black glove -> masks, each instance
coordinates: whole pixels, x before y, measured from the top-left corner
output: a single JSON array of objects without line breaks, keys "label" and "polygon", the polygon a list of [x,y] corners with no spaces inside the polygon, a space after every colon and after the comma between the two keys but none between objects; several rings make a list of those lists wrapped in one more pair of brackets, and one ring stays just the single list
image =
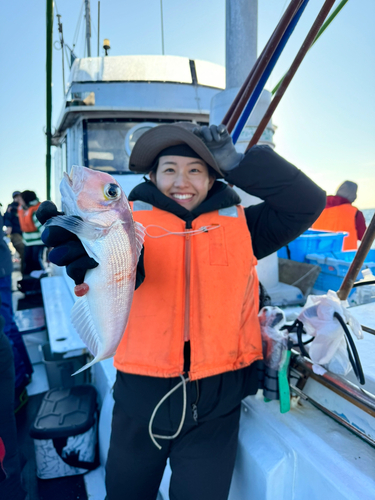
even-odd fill
[{"label": "black glove", "polygon": [[216,125],[197,127],[192,132],[199,137],[205,144],[210,151],[221,171],[225,173],[235,168],[245,156],[243,154],[237,152],[230,136],[225,126],[222,124],[216,127]]},{"label": "black glove", "polygon": [[[89,257],[81,242],[78,237],[69,231],[58,226],[47,226],[42,233],[42,241],[49,247],[54,247],[49,254],[49,260],[58,266],[66,266],[68,276],[73,279],[76,285],[81,285],[84,281],[85,274],[88,269],[93,269],[99,265],[95,260]],[[57,211],[57,207],[50,201],[43,201],[36,212],[36,216],[40,223],[45,224],[46,221],[55,216],[63,214]]]}]

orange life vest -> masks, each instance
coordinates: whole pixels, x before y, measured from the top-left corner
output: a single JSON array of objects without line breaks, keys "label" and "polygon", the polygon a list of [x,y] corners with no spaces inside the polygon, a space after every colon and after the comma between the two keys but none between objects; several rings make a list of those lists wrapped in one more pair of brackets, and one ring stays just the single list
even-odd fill
[{"label": "orange life vest", "polygon": [[33,219],[33,215],[37,210],[39,207],[41,203],[40,202],[35,205],[28,208],[26,210],[21,207],[18,207],[18,213],[19,221],[22,232],[30,233],[33,232],[37,232],[38,230],[34,223]]},{"label": "orange life vest", "polygon": [[317,229],[337,232],[344,231],[350,233],[344,237],[342,250],[357,250],[357,234],[355,222],[355,217],[358,209],[348,203],[344,204],[331,207],[324,209],[319,217],[312,226],[313,229]]},{"label": "orange life vest", "polygon": [[[135,374],[159,377],[175,377],[183,373],[183,350],[185,341],[190,338],[191,352],[190,380],[194,380],[245,367],[262,357],[262,345],[258,316],[259,300],[258,281],[250,234],[247,225],[243,207],[237,206],[201,215],[193,221],[191,230],[186,230],[185,222],[177,216],[142,202],[134,202],[133,219],[143,224],[147,231],[144,247],[145,282],[135,291],[128,325],[114,359],[114,365],[120,371]],[[193,233],[203,227],[215,228],[205,232]],[[137,210],[137,204],[141,204],[141,209]]]}]

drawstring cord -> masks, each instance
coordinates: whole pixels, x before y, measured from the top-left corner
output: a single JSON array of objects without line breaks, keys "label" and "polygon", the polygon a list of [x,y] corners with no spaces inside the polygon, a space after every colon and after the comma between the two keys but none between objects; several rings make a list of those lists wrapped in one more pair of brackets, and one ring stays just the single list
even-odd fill
[{"label": "drawstring cord", "polygon": [[[160,450],[162,448],[157,442],[155,438],[162,439],[171,440],[176,438],[180,433],[184,423],[186,415],[187,398],[186,391],[186,382],[191,380],[188,378],[184,379],[183,375],[180,375],[181,380],[182,381],[166,394],[163,397],[155,407],[152,414],[150,419],[148,428],[150,437],[156,447]],[[182,384],[183,388],[183,407],[181,419],[179,426],[175,434],[171,436],[165,436],[161,435],[153,434],[152,429],[153,421],[155,417],[158,410],[165,400],[173,394]]]},{"label": "drawstring cord", "polygon": [[[150,437],[155,446],[160,450],[162,448],[157,442],[155,438],[169,440],[175,439],[180,433],[186,417],[187,398],[186,391],[186,383],[190,381],[190,378],[185,378],[180,374],[181,382],[166,394],[163,397],[155,407],[150,419],[148,429]],[[172,395],[175,391],[182,386],[183,388],[183,408],[179,426],[175,434],[171,436],[167,436],[155,434],[152,431],[153,422],[157,412],[166,399]],[[171,235],[187,236],[187,234],[192,235],[197,235],[202,233],[206,233],[214,229],[218,229],[221,225],[217,225],[203,226],[197,230],[190,230],[182,232],[173,232],[166,229],[161,226],[155,225],[148,225],[145,229],[145,234],[151,238],[159,238]],[[148,229],[151,228],[158,228],[165,232],[165,234],[155,235],[149,234]]]},{"label": "drawstring cord", "polygon": [[[166,229],[161,226],[155,225],[148,225],[145,229],[145,234],[151,238],[155,238],[154,239],[163,237],[171,235],[175,235],[186,236],[187,232],[190,235],[195,235],[203,233],[206,233],[212,230],[217,229],[221,226],[220,225],[216,225],[204,226],[196,230],[190,230],[182,232],[173,232]],[[151,228],[157,228],[162,230],[166,232],[164,233],[166,234],[154,235],[149,234],[148,229]]]}]

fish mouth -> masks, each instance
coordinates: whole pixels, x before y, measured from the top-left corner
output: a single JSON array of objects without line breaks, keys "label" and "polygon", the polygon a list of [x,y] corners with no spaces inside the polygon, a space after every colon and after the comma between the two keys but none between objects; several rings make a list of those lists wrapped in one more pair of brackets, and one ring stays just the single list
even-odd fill
[{"label": "fish mouth", "polygon": [[65,180],[72,189],[73,187],[73,169],[75,168],[72,168],[69,176],[65,171],[64,174],[64,178]]}]

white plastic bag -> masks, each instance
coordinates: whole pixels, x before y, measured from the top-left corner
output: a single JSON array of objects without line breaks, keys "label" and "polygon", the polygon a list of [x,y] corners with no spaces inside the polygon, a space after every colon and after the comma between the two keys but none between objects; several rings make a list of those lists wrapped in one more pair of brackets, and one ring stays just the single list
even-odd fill
[{"label": "white plastic bag", "polygon": [[264,364],[269,368],[278,371],[282,356],[283,351],[287,348],[288,338],[288,332],[285,330],[280,330],[285,324],[285,314],[279,307],[267,306],[262,308],[258,315],[261,329]]},{"label": "white plastic bag", "polygon": [[[345,375],[350,372],[351,367],[348,356],[344,331],[338,320],[334,316],[335,312],[339,313],[359,340],[363,338],[363,333],[360,325],[356,319],[351,316],[347,309],[347,301],[340,301],[335,291],[329,290],[326,295],[318,296],[310,295],[303,309],[298,318],[303,324],[307,334],[315,337],[311,344],[308,345],[309,355],[314,364],[322,365],[332,372],[341,375]],[[317,367],[313,366],[314,372]]]}]

